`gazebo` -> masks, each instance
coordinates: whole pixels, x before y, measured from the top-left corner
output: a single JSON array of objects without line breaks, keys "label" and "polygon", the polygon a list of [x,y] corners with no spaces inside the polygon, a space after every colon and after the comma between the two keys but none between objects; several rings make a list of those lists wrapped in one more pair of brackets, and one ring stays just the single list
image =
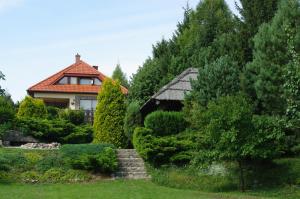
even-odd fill
[{"label": "gazebo", "polygon": [[182,109],[183,105],[183,101],[186,93],[191,91],[192,90],[191,85],[191,80],[196,80],[198,76],[198,69],[194,68],[189,68],[176,77],[170,82],[164,86],[156,93],[142,106],[140,110],[143,118],[148,114],[156,110],[175,111],[179,111]]}]

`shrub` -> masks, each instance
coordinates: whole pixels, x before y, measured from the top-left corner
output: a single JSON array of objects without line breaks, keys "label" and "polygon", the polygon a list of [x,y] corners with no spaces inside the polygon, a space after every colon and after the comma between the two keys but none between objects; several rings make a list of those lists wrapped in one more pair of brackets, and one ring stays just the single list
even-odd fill
[{"label": "shrub", "polygon": [[71,165],[74,169],[78,169],[98,171],[105,173],[109,173],[115,171],[117,168],[117,163],[116,152],[113,145],[107,144],[80,144],[76,145],[63,145],[60,150],[62,152],[63,156],[67,163]]},{"label": "shrub", "polygon": [[27,183],[35,183],[39,182],[42,177],[41,174],[37,173],[39,172],[33,171],[27,171],[23,173],[22,173],[20,177],[21,181]]},{"label": "shrub", "polygon": [[17,128],[26,135],[30,135],[42,141],[47,142],[71,143],[87,143],[91,142],[92,138],[92,133],[93,133],[92,129],[90,125],[85,125],[77,126],[65,120],[52,120],[32,118],[25,118],[17,118],[16,123]]},{"label": "shrub", "polygon": [[35,169],[40,172],[44,172],[52,168],[63,168],[67,169],[71,167],[70,166],[66,164],[64,159],[61,154],[57,151],[50,151],[52,152],[48,154],[38,161],[35,165]]},{"label": "shrub", "polygon": [[125,134],[129,141],[130,142],[132,142],[132,138],[134,131],[134,129],[141,126],[142,120],[140,111],[140,107],[138,103],[139,102],[131,102],[128,106],[127,108],[125,117],[124,122],[124,130]]},{"label": "shrub", "polygon": [[48,115],[47,119],[54,120],[52,119],[57,119],[59,116],[60,109],[56,107],[50,106],[46,106],[47,111]]},{"label": "shrub", "polygon": [[68,135],[63,138],[63,143],[73,144],[88,143],[92,142],[93,138],[93,129],[91,125],[87,124],[88,125],[77,126],[75,127],[74,132]]},{"label": "shrub", "polygon": [[140,155],[147,161],[155,166],[160,166],[164,164],[170,164],[170,163],[178,165],[182,165],[186,164],[190,162],[193,156],[194,147],[194,143],[191,141],[191,137],[187,136],[172,136],[156,137],[152,135],[153,131],[150,129],[137,127],[135,130],[133,137],[133,142],[134,146]]},{"label": "shrub", "polygon": [[9,123],[7,122],[12,122],[15,116],[15,111],[13,103],[8,97],[4,96],[0,96],[0,124]]},{"label": "shrub", "polygon": [[39,99],[36,99],[29,96],[26,96],[25,98],[20,104],[17,115],[19,117],[24,117],[41,118],[47,118],[47,110],[43,100]]},{"label": "shrub", "polygon": [[126,147],[127,144],[125,135],[124,134],[123,126],[126,108],[125,103],[125,97],[121,90],[120,84],[109,79],[106,79],[103,84],[101,90],[98,95],[97,99],[98,101],[95,114],[94,123],[94,138],[93,143],[109,143],[113,144],[118,147]]},{"label": "shrub", "polygon": [[83,124],[84,122],[84,111],[82,110],[76,110],[64,109],[59,112],[59,118],[65,120],[66,120],[72,123],[72,124],[79,125]]},{"label": "shrub", "polygon": [[157,111],[152,113],[151,113],[145,118],[145,122],[144,123],[146,128],[151,129],[152,129],[154,134],[158,136],[171,135],[177,134],[185,130],[187,126],[187,122],[184,118],[183,113],[179,112],[171,112]]}]

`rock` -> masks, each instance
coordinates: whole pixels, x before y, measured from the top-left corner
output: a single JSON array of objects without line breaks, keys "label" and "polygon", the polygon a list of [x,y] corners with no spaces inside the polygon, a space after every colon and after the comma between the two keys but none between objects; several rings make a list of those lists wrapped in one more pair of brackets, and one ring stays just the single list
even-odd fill
[{"label": "rock", "polygon": [[8,146],[12,144],[16,146],[25,143],[35,143],[39,142],[39,141],[31,136],[27,136],[22,133],[22,132],[12,130],[8,130],[3,136],[3,144],[4,146]]},{"label": "rock", "polygon": [[61,145],[59,143],[53,142],[55,143],[48,143],[50,144],[44,143],[28,143],[20,146],[20,148],[27,149],[59,149]]}]

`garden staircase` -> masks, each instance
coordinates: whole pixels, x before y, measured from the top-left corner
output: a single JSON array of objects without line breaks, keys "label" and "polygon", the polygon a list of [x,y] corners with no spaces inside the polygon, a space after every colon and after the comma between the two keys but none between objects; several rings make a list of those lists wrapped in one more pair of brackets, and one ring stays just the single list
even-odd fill
[{"label": "garden staircase", "polygon": [[119,164],[119,170],[115,173],[115,177],[117,178],[136,179],[144,179],[149,178],[149,177],[146,170],[143,159],[139,156],[135,149],[118,149],[117,152],[117,156]]}]

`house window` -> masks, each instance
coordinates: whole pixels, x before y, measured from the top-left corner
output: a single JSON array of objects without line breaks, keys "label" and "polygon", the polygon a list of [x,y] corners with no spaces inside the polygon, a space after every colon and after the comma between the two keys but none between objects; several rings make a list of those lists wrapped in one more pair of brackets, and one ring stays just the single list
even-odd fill
[{"label": "house window", "polygon": [[97,101],[98,100],[80,100],[80,109],[87,110],[94,110],[96,109]]},{"label": "house window", "polygon": [[93,84],[93,80],[90,78],[80,78],[80,84],[83,85],[92,85]]},{"label": "house window", "polygon": [[77,77],[70,77],[70,84],[77,84]]},{"label": "house window", "polygon": [[63,78],[59,80],[58,84],[64,85],[62,84],[68,84],[68,78],[67,77],[63,77]]},{"label": "house window", "polygon": [[101,81],[97,78],[94,78],[94,85],[99,85],[97,86],[101,85]]}]

